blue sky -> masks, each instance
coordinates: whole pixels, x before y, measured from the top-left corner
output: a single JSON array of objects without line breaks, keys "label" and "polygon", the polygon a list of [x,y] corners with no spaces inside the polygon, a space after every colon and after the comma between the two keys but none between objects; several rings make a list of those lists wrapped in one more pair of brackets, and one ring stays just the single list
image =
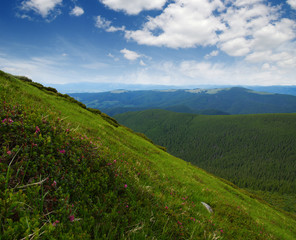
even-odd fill
[{"label": "blue sky", "polygon": [[60,83],[85,82],[138,84],[193,85],[296,85],[296,0],[269,1],[261,0],[113,0],[2,0],[0,4],[0,69],[13,74],[25,75],[36,81],[47,85]]}]

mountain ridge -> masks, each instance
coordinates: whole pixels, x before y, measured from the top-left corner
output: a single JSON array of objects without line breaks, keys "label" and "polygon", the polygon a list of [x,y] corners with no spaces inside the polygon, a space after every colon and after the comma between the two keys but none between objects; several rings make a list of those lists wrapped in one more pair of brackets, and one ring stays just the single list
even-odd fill
[{"label": "mountain ridge", "polygon": [[[70,94],[71,96],[87,105],[88,107],[97,108],[111,116],[129,111],[136,111],[150,109],[163,109],[178,108],[178,112],[184,112],[199,113],[206,110],[214,110],[228,114],[282,113],[287,113],[296,112],[296,96],[280,94],[276,94],[260,92],[240,87],[231,87],[233,88],[213,89],[186,89],[161,90],[139,91],[128,91],[96,93],[76,93]],[[183,110],[177,106],[184,106]]]}]

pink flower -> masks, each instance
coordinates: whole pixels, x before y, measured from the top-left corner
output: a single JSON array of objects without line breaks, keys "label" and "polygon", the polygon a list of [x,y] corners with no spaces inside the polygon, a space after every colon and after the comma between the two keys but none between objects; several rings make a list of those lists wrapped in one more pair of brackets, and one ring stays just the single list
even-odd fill
[{"label": "pink flower", "polygon": [[73,222],[75,218],[74,215],[70,215],[69,218],[70,222]]},{"label": "pink flower", "polygon": [[168,206],[165,206],[166,209],[168,209]]},{"label": "pink flower", "polygon": [[8,119],[6,118],[2,120],[2,123],[8,122],[9,123],[13,123],[14,121],[10,118]]},{"label": "pink flower", "polygon": [[223,233],[223,230],[221,228],[220,232]]},{"label": "pink flower", "polygon": [[36,129],[35,133],[39,133],[40,131],[39,127],[37,126],[36,125]]},{"label": "pink flower", "polygon": [[126,205],[126,209],[127,208],[130,206]]},{"label": "pink flower", "polygon": [[59,220],[57,220],[51,225],[56,226],[56,224],[60,223],[59,222]]},{"label": "pink flower", "polygon": [[63,149],[64,150],[59,150],[60,153],[65,154],[65,150]]},{"label": "pink flower", "polygon": [[125,183],[124,188],[127,188],[127,184],[126,185]]},{"label": "pink flower", "polygon": [[7,151],[7,154],[10,155],[11,155],[11,151]]},{"label": "pink flower", "polygon": [[116,163],[116,160],[112,161],[115,163]]},{"label": "pink flower", "polygon": [[54,180],[52,184],[52,185],[54,188],[57,184],[58,183]]}]

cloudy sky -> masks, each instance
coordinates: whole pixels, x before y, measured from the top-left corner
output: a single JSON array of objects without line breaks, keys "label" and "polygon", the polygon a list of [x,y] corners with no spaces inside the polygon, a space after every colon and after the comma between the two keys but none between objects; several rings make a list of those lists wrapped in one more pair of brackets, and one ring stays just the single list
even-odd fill
[{"label": "cloudy sky", "polygon": [[296,85],[296,0],[137,0],[2,0],[0,4],[0,69],[13,74],[28,76],[37,82],[49,85],[59,83],[81,82],[128,83],[176,85],[200,85],[204,84],[229,85]]}]

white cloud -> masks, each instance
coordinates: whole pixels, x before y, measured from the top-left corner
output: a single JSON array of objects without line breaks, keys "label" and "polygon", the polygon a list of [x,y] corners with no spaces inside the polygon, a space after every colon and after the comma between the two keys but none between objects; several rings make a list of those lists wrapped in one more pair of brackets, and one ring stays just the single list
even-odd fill
[{"label": "white cloud", "polygon": [[242,37],[238,38],[235,38],[225,42],[222,44],[221,45],[221,49],[229,55],[232,56],[244,56],[250,52],[250,45],[249,41]]},{"label": "white cloud", "polygon": [[205,59],[210,59],[208,58],[214,57],[219,55],[219,51],[218,50],[214,50],[210,53],[205,55]]},{"label": "white cloud", "polygon": [[140,65],[142,66],[146,66],[146,65],[143,60],[140,60]]},{"label": "white cloud", "polygon": [[[202,46],[215,46],[229,55],[237,57],[246,57],[250,54],[270,50],[275,53],[280,51],[283,46],[288,46],[295,38],[296,21],[285,18],[281,18],[281,10],[280,6],[276,6],[266,5],[264,0],[242,0],[238,1],[234,0],[223,1],[217,0],[212,1],[206,0],[176,0],[167,6],[160,15],[153,17],[148,17],[146,22],[139,30],[125,30],[125,38],[134,40],[139,44],[154,46],[163,46],[173,48],[186,48]],[[212,57],[211,55],[205,55],[206,59]]]},{"label": "white cloud", "polygon": [[60,12],[56,11],[54,13],[54,11],[58,5],[61,5],[63,0],[27,0],[22,2],[21,9],[26,11],[30,11],[31,10],[39,14],[44,18],[45,18],[50,14],[57,14]]},{"label": "white cloud", "polygon": [[295,22],[289,19],[284,18],[274,24],[269,24],[260,29],[256,30],[253,35],[254,40],[253,43],[253,47],[255,50],[259,50],[274,49],[285,43],[289,42],[295,38],[295,30],[296,26]]},{"label": "white cloud", "polygon": [[213,11],[223,10],[223,5],[220,0],[211,1],[205,0],[179,0],[170,4],[169,4],[160,15],[153,18],[149,17],[142,29],[134,31],[126,31],[126,38],[134,40],[140,44],[159,46],[164,46],[174,48],[183,48],[194,47],[198,45],[206,46],[209,45],[213,45],[217,43],[218,39],[216,32],[225,29],[224,24],[220,22],[218,18],[213,15]]},{"label": "white cloud", "polygon": [[[280,66],[271,64],[256,65],[252,64],[246,64],[245,62],[241,61],[229,65],[218,63],[213,63],[206,61],[183,61],[179,63],[167,63],[159,64],[156,68],[161,71],[160,76],[165,76],[171,80],[169,84],[176,85],[201,85],[205,84],[222,85],[275,85],[279,84],[284,85],[296,85],[296,80],[290,77],[296,75],[296,68],[287,68],[285,69]],[[153,69],[151,75],[158,71]]]},{"label": "white cloud", "polygon": [[109,53],[107,56],[114,59],[114,61],[119,61],[119,58],[114,56],[113,54]]},{"label": "white cloud", "polygon": [[71,76],[70,71],[66,74],[65,68],[67,64],[63,56],[43,57],[33,57],[26,59],[8,56],[4,58],[0,57],[0,68],[4,71],[17,75],[24,75],[38,82],[43,83],[57,83],[65,81],[66,82],[69,78],[73,77],[73,80],[78,74]]},{"label": "white cloud", "polygon": [[84,14],[84,10],[80,7],[76,6],[71,10],[70,15],[79,16],[83,15]]},{"label": "white cloud", "polygon": [[148,10],[161,9],[164,5],[167,0],[101,0],[101,2],[110,8],[114,10],[119,11],[121,10],[127,13],[133,15],[133,14],[137,14],[144,10]]},{"label": "white cloud", "polygon": [[100,16],[98,16],[97,15],[96,20],[95,26],[98,28],[105,29],[105,30],[109,28],[111,25],[111,21],[109,21],[104,18]]},{"label": "white cloud", "polygon": [[124,26],[120,27],[115,27],[111,25],[112,23],[112,22],[108,20],[101,16],[97,16],[95,19],[95,26],[98,28],[103,29],[108,32],[124,31],[125,29],[125,27]]},{"label": "white cloud", "polygon": [[125,31],[125,26],[119,27],[110,26],[110,27],[105,30],[108,32],[112,32],[121,31]]},{"label": "white cloud", "polygon": [[129,50],[125,48],[123,49],[120,51],[124,56],[124,58],[129,59],[127,60],[133,61],[139,58],[140,57],[142,56],[137,53],[133,51]]},{"label": "white cloud", "polygon": [[292,8],[296,10],[296,0],[287,0],[287,2],[291,7]]}]

